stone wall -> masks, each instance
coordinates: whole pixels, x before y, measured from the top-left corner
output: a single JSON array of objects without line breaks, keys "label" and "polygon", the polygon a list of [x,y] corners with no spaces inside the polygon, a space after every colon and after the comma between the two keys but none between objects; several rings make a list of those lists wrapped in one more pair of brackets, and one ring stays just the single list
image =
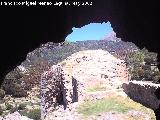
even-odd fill
[{"label": "stone wall", "polygon": [[116,65],[116,70],[115,70],[117,73],[118,78],[119,76],[120,81],[126,82],[130,80],[129,76],[129,72],[125,63],[126,62],[122,62]]},{"label": "stone wall", "polygon": [[[127,85],[125,82],[122,86],[125,92],[129,97],[137,102],[141,103],[141,104],[154,110],[158,109],[160,104],[160,101],[156,94],[156,93],[158,90],[159,88],[160,90],[160,84],[148,83],[149,82],[137,81],[130,81]],[[158,93],[159,95],[160,93],[160,92]]]},{"label": "stone wall", "polygon": [[77,80],[72,77],[72,76],[67,73],[63,71],[62,67],[59,65],[53,65],[50,70],[42,74],[41,79],[41,118],[42,120],[45,119],[45,118],[50,111],[54,111],[58,105],[63,105],[63,108],[66,109],[71,109],[70,107],[71,103],[79,101],[78,100],[78,84]]}]

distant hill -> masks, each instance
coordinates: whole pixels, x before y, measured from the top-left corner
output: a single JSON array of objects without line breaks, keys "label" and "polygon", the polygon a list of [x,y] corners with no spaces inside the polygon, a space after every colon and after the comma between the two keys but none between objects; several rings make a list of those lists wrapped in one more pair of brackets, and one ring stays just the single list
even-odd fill
[{"label": "distant hill", "polygon": [[109,32],[102,40],[105,40],[117,42],[121,41],[121,39],[116,37],[116,33],[113,31]]},{"label": "distant hill", "polygon": [[116,35],[112,30],[104,39],[100,40],[91,40],[72,42],[67,42],[67,41],[60,43],[55,43],[51,42],[44,44],[41,45],[41,47],[36,49],[30,53],[28,53],[26,60],[22,64],[26,66],[33,64],[36,64],[39,60],[43,60],[48,61],[51,65],[56,64],[69,56],[74,53],[79,51],[86,50],[95,50],[100,49],[108,51],[108,52],[117,57],[124,60],[126,55],[130,53],[131,52],[138,50],[138,47],[133,43],[129,42],[125,42],[121,40],[122,39],[116,37]]}]

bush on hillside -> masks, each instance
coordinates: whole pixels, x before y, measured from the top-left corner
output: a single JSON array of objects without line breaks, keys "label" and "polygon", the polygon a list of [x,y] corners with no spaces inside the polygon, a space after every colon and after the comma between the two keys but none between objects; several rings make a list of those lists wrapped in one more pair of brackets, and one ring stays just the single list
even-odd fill
[{"label": "bush on hillside", "polygon": [[5,79],[2,87],[3,87],[4,90],[6,94],[11,95],[14,97],[27,97],[27,91],[22,88],[21,84],[18,84],[16,80],[10,79]]},{"label": "bush on hillside", "polygon": [[21,103],[20,105],[19,103],[18,110],[24,110],[26,108],[26,104],[25,103]]},{"label": "bush on hillside", "polygon": [[[32,89],[35,86],[39,85],[40,81],[41,75],[44,71],[48,70],[50,66],[47,61],[42,61],[41,59],[37,59],[37,64],[32,64],[28,69],[27,67],[27,72],[24,73],[20,71],[21,70],[17,67],[13,70],[7,74],[2,85],[2,87],[6,94],[11,95],[14,97],[26,97],[27,95],[27,91]],[[0,94],[2,93],[0,90]]]},{"label": "bush on hillside", "polygon": [[29,118],[36,120],[40,120],[41,118],[41,110],[37,108],[38,109],[34,109],[28,112],[26,111],[21,112],[21,113],[23,116],[27,116]]},{"label": "bush on hillside", "polygon": [[0,100],[2,100],[5,96],[5,91],[2,89],[0,89]]},{"label": "bush on hillside", "polygon": [[26,97],[27,95],[27,91],[24,90],[21,85],[22,81],[21,82],[22,75],[19,68],[17,66],[15,69],[10,72],[6,75],[2,85],[2,88],[5,92],[5,94],[12,95],[14,97]]},{"label": "bush on hillside", "polygon": [[154,71],[153,76],[153,82],[156,83],[160,83],[160,71]]},{"label": "bush on hillside", "polygon": [[5,101],[6,110],[11,110],[13,107],[10,103],[6,102]]},{"label": "bush on hillside", "polygon": [[27,97],[28,96],[27,91],[22,88],[21,85],[17,84],[15,84],[13,90],[12,96],[15,97]]},{"label": "bush on hillside", "polygon": [[0,115],[2,115],[4,111],[4,110],[0,105]]},{"label": "bush on hillside", "polygon": [[151,67],[152,64],[156,64],[157,60],[157,54],[152,52],[147,52],[149,51],[145,48],[141,49],[143,50],[139,50],[135,52],[130,53],[132,54],[127,55],[126,60],[127,63],[129,68],[129,71],[131,75],[131,79],[140,80],[154,81],[158,81],[159,78],[158,75],[154,75],[155,70],[152,70]]},{"label": "bush on hillside", "polygon": [[39,85],[41,78],[41,74],[45,71],[47,71],[50,67],[49,63],[46,61],[41,61],[43,60],[39,61],[38,60],[37,64],[31,65],[29,69],[28,67],[28,71],[30,71],[28,73],[23,75],[24,87],[26,89],[31,89],[28,87],[33,86],[31,87]]}]

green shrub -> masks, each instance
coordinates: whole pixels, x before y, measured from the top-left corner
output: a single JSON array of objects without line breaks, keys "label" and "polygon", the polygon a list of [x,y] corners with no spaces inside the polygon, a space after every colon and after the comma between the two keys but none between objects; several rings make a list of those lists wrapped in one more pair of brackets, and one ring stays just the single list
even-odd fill
[{"label": "green shrub", "polygon": [[28,96],[27,91],[22,88],[19,84],[15,84],[15,87],[14,85],[12,96],[15,97],[27,97]]},{"label": "green shrub", "polygon": [[20,110],[24,110],[26,108],[26,104],[25,103],[21,103],[20,105],[19,103],[18,109]]},{"label": "green shrub", "polygon": [[2,89],[0,89],[0,100],[2,100],[5,96],[5,91]]},{"label": "green shrub", "polygon": [[17,104],[16,106],[11,108],[9,112],[9,113],[13,113],[17,111],[18,109]]},{"label": "green shrub", "polygon": [[[150,52],[145,48],[142,49],[135,52],[133,52],[126,57],[126,62],[127,62],[129,67],[129,71],[131,75],[131,79],[140,80],[151,81],[156,82],[154,81],[159,81],[159,75],[154,75],[155,70],[153,69],[151,69],[151,65],[157,63],[157,54],[153,52]],[[156,65],[155,68],[157,68]]]},{"label": "green shrub", "polygon": [[14,97],[26,97],[27,95],[27,91],[22,88],[21,84],[18,84],[16,80],[12,79],[5,79],[2,87],[3,87],[4,90],[6,94],[11,95]]},{"label": "green shrub", "polygon": [[153,82],[156,83],[160,83],[160,72],[159,71],[155,71],[153,74]]},{"label": "green shrub", "polygon": [[23,87],[25,90],[31,90],[31,88],[33,88],[35,86],[39,86],[41,78],[41,75],[42,73],[50,68],[50,66],[48,62],[49,61],[41,60],[37,59],[37,62],[35,64],[31,64],[31,65],[28,69],[28,70],[27,74],[24,74],[22,78],[25,84]]},{"label": "green shrub", "polygon": [[4,110],[3,110],[1,106],[0,107],[0,115],[2,115]]},{"label": "green shrub", "polygon": [[28,116],[26,117],[36,120],[40,120],[41,116],[41,110],[39,109],[34,109],[28,112],[26,111],[24,111],[20,113],[24,116]]},{"label": "green shrub", "polygon": [[6,94],[7,94],[11,95],[13,92],[13,90],[12,90],[14,86],[15,80],[10,79],[6,79],[5,77],[3,84],[2,83],[2,87]]},{"label": "green shrub", "polygon": [[5,102],[6,108],[8,110],[12,109],[14,107],[9,103]]}]

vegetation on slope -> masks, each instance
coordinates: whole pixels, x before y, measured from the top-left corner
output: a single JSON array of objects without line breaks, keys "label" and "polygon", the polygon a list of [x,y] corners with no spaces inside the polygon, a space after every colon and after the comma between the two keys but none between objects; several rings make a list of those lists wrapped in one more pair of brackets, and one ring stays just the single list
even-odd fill
[{"label": "vegetation on slope", "polygon": [[133,52],[127,55],[126,60],[126,61],[128,65],[129,71],[131,75],[131,79],[138,80],[152,81],[156,83],[157,82],[159,81],[160,77],[160,73],[157,66],[157,54],[152,52],[150,52],[146,49],[144,48],[135,52]]},{"label": "vegetation on slope", "polygon": [[[27,59],[21,64],[27,69],[28,72],[22,74],[18,68],[16,68],[7,75],[4,81],[5,81],[2,87],[5,91],[6,94],[10,94],[16,97],[20,97],[27,96],[26,92],[28,92],[25,90],[29,90],[34,86],[39,84],[40,77],[43,72],[49,69],[49,67],[63,60],[72,54],[79,51],[84,50],[90,49],[91,50],[100,49],[100,48],[108,51],[116,57],[120,58],[125,60],[128,66],[131,77],[131,79],[138,80],[146,80],[155,82],[155,83],[159,81],[160,75],[160,73],[158,69],[156,64],[157,58],[157,54],[152,52],[150,52],[146,49],[145,48],[141,50],[136,47],[133,43],[120,41],[117,42],[104,40],[96,41],[97,40],[93,40],[89,41],[69,42],[66,41],[61,43],[48,43],[43,45],[27,55]],[[155,64],[155,66],[152,65]],[[22,86],[23,88],[20,87]]]}]

